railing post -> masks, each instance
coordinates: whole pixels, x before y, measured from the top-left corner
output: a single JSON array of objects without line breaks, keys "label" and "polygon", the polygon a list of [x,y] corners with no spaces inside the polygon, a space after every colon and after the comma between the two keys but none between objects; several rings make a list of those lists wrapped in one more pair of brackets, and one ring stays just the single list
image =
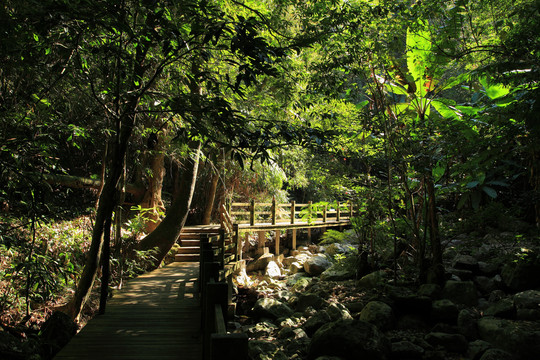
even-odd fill
[{"label": "railing post", "polygon": [[353,202],[351,201],[349,201],[349,221],[353,216]]},{"label": "railing post", "polygon": [[242,247],[240,243],[239,245],[239,238],[240,240],[239,233],[239,226],[236,222],[234,225],[233,223],[233,230],[232,239],[234,246],[234,251],[235,257],[234,261],[237,261],[242,259]]},{"label": "railing post", "polygon": [[254,226],[255,220],[255,201],[252,199],[250,203],[250,226]]},{"label": "railing post", "polygon": [[296,204],[294,200],[292,200],[291,203],[291,222],[289,223],[294,224],[295,222],[295,210]]},{"label": "railing post", "polygon": [[272,200],[271,215],[271,219],[272,225],[275,225],[276,223],[276,217],[277,209],[275,196],[274,195]]},{"label": "railing post", "polygon": [[340,221],[341,217],[340,210],[340,203],[341,202],[337,201],[336,217],[336,221]]},{"label": "railing post", "polygon": [[327,204],[324,204],[323,211],[323,223],[326,223],[327,221]]},{"label": "railing post", "polygon": [[218,259],[217,259],[221,266],[222,268],[225,264],[225,259],[224,261],[225,255],[225,231],[224,229],[220,229],[219,233],[218,248],[220,249],[220,253]]}]

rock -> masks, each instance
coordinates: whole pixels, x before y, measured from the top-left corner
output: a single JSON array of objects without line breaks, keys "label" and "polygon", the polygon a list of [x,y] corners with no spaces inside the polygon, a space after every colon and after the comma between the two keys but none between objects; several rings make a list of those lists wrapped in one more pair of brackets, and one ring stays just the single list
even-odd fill
[{"label": "rock", "polygon": [[248,272],[252,272],[261,270],[265,270],[267,266],[270,261],[273,261],[274,255],[270,253],[265,253],[267,254],[263,254],[258,258],[254,261],[248,264],[246,268]]},{"label": "rock", "polygon": [[41,340],[44,344],[44,349],[47,354],[54,355],[63,347],[67,344],[76,333],[78,328],[76,323],[66,314],[56,310],[45,322],[41,328],[39,335]]},{"label": "rock", "polygon": [[328,281],[340,281],[354,278],[356,275],[356,271],[353,267],[349,266],[342,266],[339,264],[333,264],[330,268],[326,269],[321,275],[321,280]]},{"label": "rock", "polygon": [[478,330],[477,326],[478,314],[473,311],[469,309],[463,309],[458,313],[457,324],[459,333],[463,335],[469,340],[478,339]]},{"label": "rock", "polygon": [[510,263],[505,265],[501,273],[504,284],[513,291],[523,291],[540,287],[540,276],[537,275],[540,273],[540,260],[534,253],[526,257],[531,260],[523,261],[519,261],[516,263]]},{"label": "rock", "polygon": [[324,299],[318,295],[314,294],[303,294],[298,297],[298,300],[296,304],[296,311],[300,312],[304,312],[307,308],[311,306],[312,307],[316,310],[322,308],[325,303]]},{"label": "rock", "polygon": [[484,276],[476,276],[473,280],[476,285],[478,289],[481,293],[486,295],[497,289],[497,283],[495,279],[496,278],[491,278]]},{"label": "rock", "polygon": [[318,312],[317,312],[309,318],[307,320],[302,326],[308,336],[313,336],[314,333],[320,328],[324,325],[332,321],[330,317],[326,311],[320,311]]},{"label": "rock", "polygon": [[352,317],[350,313],[347,308],[343,305],[339,303],[331,303],[327,308],[326,310],[325,310],[329,317],[330,317],[331,321],[344,320],[352,319]]},{"label": "rock", "polygon": [[358,320],[343,320],[327,324],[320,328],[314,335],[309,346],[307,359],[315,359],[320,356],[337,356],[347,360],[367,359],[374,360],[382,360],[387,358],[391,350],[391,345],[387,338],[372,324]]},{"label": "rock", "polygon": [[472,280],[474,275],[473,271],[468,270],[456,269],[452,268],[448,271],[452,276],[454,278],[459,281],[463,281]]},{"label": "rock", "polygon": [[337,243],[333,243],[326,247],[325,251],[325,255],[326,254],[332,258],[337,254],[343,254],[350,253],[350,250],[348,246],[341,244]]},{"label": "rock", "polygon": [[517,309],[527,309],[540,310],[540,291],[536,290],[529,290],[521,292],[514,295],[513,300],[514,304]]},{"label": "rock", "polygon": [[484,314],[487,316],[493,316],[510,319],[514,319],[516,315],[516,311],[512,299],[506,298],[507,299],[502,299],[487,308]]},{"label": "rock", "polygon": [[422,284],[419,288],[417,294],[421,296],[426,296],[432,299],[436,299],[440,298],[442,291],[441,287],[437,284]]},{"label": "rock", "polygon": [[324,271],[332,266],[332,264],[325,255],[318,254],[312,257],[307,260],[304,264],[304,268],[305,272],[312,276],[317,276],[324,272]]},{"label": "rock", "polygon": [[384,331],[392,329],[395,321],[393,311],[391,307],[383,302],[379,301],[372,301],[367,303],[360,313],[359,320],[365,321],[372,324],[376,326],[381,330]]},{"label": "rock", "polygon": [[480,356],[479,360],[513,360],[515,359],[513,355],[505,351],[499,349],[493,348],[485,351],[481,357]]},{"label": "rock", "polygon": [[268,276],[272,278],[276,278],[281,277],[281,270],[278,264],[274,261],[270,261],[267,265],[265,271],[265,275]]},{"label": "rock", "polygon": [[459,255],[454,258],[452,265],[453,269],[464,270],[470,271],[474,273],[478,272],[479,268],[479,265],[477,260],[473,257],[469,255]]},{"label": "rock", "polygon": [[353,301],[355,302],[348,303],[345,305],[351,314],[352,313],[359,313],[364,308],[365,304],[363,301]]},{"label": "rock", "polygon": [[425,339],[430,345],[435,346],[440,346],[444,347],[447,351],[459,353],[463,354],[467,351],[468,343],[466,339],[463,335],[459,334],[450,334],[439,332],[433,332],[426,335]]},{"label": "rock", "polygon": [[458,307],[451,300],[445,299],[437,300],[432,302],[431,316],[432,320],[437,322],[440,321],[454,324],[457,322],[458,312]]},{"label": "rock", "polygon": [[284,267],[289,267],[292,263],[297,262],[297,259],[295,257],[291,256],[290,256],[283,259],[282,263]]},{"label": "rock", "polygon": [[536,359],[538,354],[540,354],[540,323],[536,322],[516,321],[489,317],[485,317],[478,320],[478,327],[480,338],[491,343],[496,347],[517,355],[524,359]]},{"label": "rock", "polygon": [[[330,322],[341,320],[353,319],[346,307],[338,303],[331,303],[325,310],[319,311],[314,314],[304,323],[303,327],[308,335],[311,336],[321,327],[326,324]],[[309,309],[312,307],[308,307],[305,312]]]},{"label": "rock", "polygon": [[425,350],[421,347],[409,341],[398,341],[400,342],[395,342],[391,344],[391,358],[396,360],[409,359],[422,359]]},{"label": "rock", "polygon": [[260,298],[255,304],[252,310],[254,314],[260,317],[266,317],[271,319],[275,319],[283,317],[288,317],[293,314],[293,310],[285,304],[284,304],[277,300],[270,298]]},{"label": "rock", "polygon": [[237,285],[238,286],[246,287],[247,288],[253,285],[253,281],[251,279],[248,275],[245,267],[241,267],[233,276],[233,280]]},{"label": "rock", "polygon": [[467,351],[467,358],[472,359],[479,359],[484,352],[489,349],[493,346],[488,342],[481,340],[476,340],[474,341],[469,343],[469,345]]},{"label": "rock", "polygon": [[248,343],[248,354],[250,359],[255,360],[288,360],[288,356],[278,349],[278,345],[274,343],[269,341],[257,340],[250,340]]},{"label": "rock", "polygon": [[445,285],[443,289],[443,297],[449,299],[457,304],[463,304],[469,306],[474,306],[478,303],[478,299],[476,287],[472,281],[458,281],[448,280]]},{"label": "rock", "polygon": [[253,325],[244,326],[242,329],[250,338],[256,338],[261,337],[268,336],[278,329],[278,327],[272,323],[268,321],[262,321],[264,322],[259,322]]},{"label": "rock", "polygon": [[518,320],[522,320],[535,321],[540,320],[540,310],[530,309],[517,309],[516,312],[516,319]]},{"label": "rock", "polygon": [[370,273],[364,276],[359,280],[358,279],[357,285],[359,288],[363,288],[367,289],[376,288],[384,285],[387,276],[385,272],[381,270]]},{"label": "rock", "polygon": [[302,263],[296,261],[296,262],[291,263],[288,268],[291,274],[295,274],[298,273],[303,272],[304,268],[303,264],[300,264]]},{"label": "rock", "polygon": [[479,269],[479,273],[487,277],[492,277],[496,275],[499,271],[500,266],[498,264],[478,261]]},{"label": "rock", "polygon": [[293,274],[287,277],[286,284],[286,285],[290,287],[294,287],[299,281],[307,281],[307,284],[311,283],[311,278],[307,277],[307,274],[303,273],[295,273],[297,274]]}]

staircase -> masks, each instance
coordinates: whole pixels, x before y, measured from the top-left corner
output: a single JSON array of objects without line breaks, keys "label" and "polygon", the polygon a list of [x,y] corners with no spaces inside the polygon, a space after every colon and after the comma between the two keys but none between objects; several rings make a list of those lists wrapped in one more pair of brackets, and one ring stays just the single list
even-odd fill
[{"label": "staircase", "polygon": [[200,255],[200,238],[201,234],[209,234],[210,236],[219,235],[219,228],[201,227],[185,227],[182,231],[177,242],[180,246],[179,250],[175,256],[175,262],[198,262]]}]

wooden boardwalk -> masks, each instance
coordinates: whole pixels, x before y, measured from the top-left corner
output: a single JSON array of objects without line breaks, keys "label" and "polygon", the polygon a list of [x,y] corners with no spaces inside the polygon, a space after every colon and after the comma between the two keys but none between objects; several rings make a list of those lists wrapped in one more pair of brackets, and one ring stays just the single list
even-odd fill
[{"label": "wooden boardwalk", "polygon": [[173,263],[129,281],[124,289],[114,295],[107,305],[106,313],[91,320],[71,341],[68,345],[57,354],[56,360],[94,359],[101,360],[113,359],[162,360],[176,359],[181,360],[200,360],[202,356],[202,341],[200,333],[201,317],[197,286],[199,263]]}]

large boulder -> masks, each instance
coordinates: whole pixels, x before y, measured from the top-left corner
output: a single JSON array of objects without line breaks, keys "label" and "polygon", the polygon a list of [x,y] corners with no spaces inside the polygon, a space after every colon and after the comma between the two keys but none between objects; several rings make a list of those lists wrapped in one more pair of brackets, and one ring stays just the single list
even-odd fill
[{"label": "large boulder", "polygon": [[333,264],[330,268],[326,269],[321,275],[321,280],[328,281],[340,281],[354,278],[356,275],[356,269],[351,266],[344,266],[341,264]]},{"label": "large boulder", "polygon": [[319,295],[315,294],[307,293],[309,294],[301,294],[298,298],[296,305],[296,311],[300,312],[304,312],[308,307],[312,307],[316,310],[322,308],[325,303],[325,300],[321,297]]},{"label": "large boulder", "polygon": [[461,304],[469,306],[475,306],[478,302],[477,289],[472,281],[460,281],[449,280],[444,285],[442,297],[452,301],[457,304]]},{"label": "large boulder", "polygon": [[344,305],[337,303],[331,303],[325,310],[321,310],[316,312],[304,323],[303,327],[307,334],[311,336],[320,328],[324,325],[328,323],[340,320],[348,320],[353,319],[348,309]]},{"label": "large boulder", "polygon": [[516,321],[489,317],[485,317],[478,320],[478,330],[481,339],[489,342],[496,347],[517,355],[524,359],[536,359],[540,351],[540,323],[536,322],[520,321]]},{"label": "large boulder", "polygon": [[452,263],[452,267],[455,269],[461,270],[465,270],[470,271],[474,273],[478,272],[479,268],[479,266],[478,262],[473,256],[461,254],[455,257]]},{"label": "large boulder", "polygon": [[450,300],[446,299],[442,299],[440,300],[436,300],[432,302],[431,316],[434,321],[439,321],[454,324],[456,323],[458,315],[458,309],[457,305]]},{"label": "large boulder", "polygon": [[367,303],[360,313],[359,320],[365,321],[370,323],[376,326],[383,331],[390,330],[393,326],[395,321],[393,311],[391,307],[385,303],[380,301],[372,301]]},{"label": "large boulder", "polygon": [[346,360],[368,359],[373,360],[385,360],[390,353],[391,347],[389,340],[373,325],[367,322],[356,320],[342,320],[326,324],[319,329],[313,336],[308,349],[308,355],[307,359],[315,359],[320,356],[336,356]]},{"label": "large boulder", "polygon": [[540,256],[536,254],[531,254],[527,256],[527,260],[519,261],[517,263],[511,262],[505,265],[501,274],[504,284],[513,291],[523,291],[540,287],[540,276],[537,275],[540,273]]},{"label": "large boulder", "polygon": [[258,258],[254,261],[248,264],[247,265],[247,271],[249,272],[265,270],[267,266],[270,261],[273,261],[274,257],[274,255],[270,253],[265,253],[267,254],[263,254]]},{"label": "large boulder", "polygon": [[368,289],[380,287],[384,285],[386,281],[387,276],[386,272],[380,270],[368,274],[364,276],[359,280],[358,279],[357,286],[360,288],[364,288]]},{"label": "large boulder", "polygon": [[252,310],[255,315],[264,318],[277,319],[283,317],[289,317],[294,313],[292,309],[287,305],[275,299],[269,298],[260,298],[255,304]]},{"label": "large boulder", "polygon": [[324,271],[332,266],[332,264],[325,255],[319,254],[309,258],[308,260],[304,262],[304,268],[305,272],[312,276],[318,276],[324,272]]},{"label": "large boulder", "polygon": [[533,321],[540,320],[540,291],[536,290],[530,290],[521,292],[514,295],[513,300],[517,313],[517,319],[524,320],[529,320]]},{"label": "large boulder", "polygon": [[281,277],[282,274],[279,265],[274,261],[270,261],[267,265],[265,271],[265,275],[270,277],[272,278],[276,278]]}]

